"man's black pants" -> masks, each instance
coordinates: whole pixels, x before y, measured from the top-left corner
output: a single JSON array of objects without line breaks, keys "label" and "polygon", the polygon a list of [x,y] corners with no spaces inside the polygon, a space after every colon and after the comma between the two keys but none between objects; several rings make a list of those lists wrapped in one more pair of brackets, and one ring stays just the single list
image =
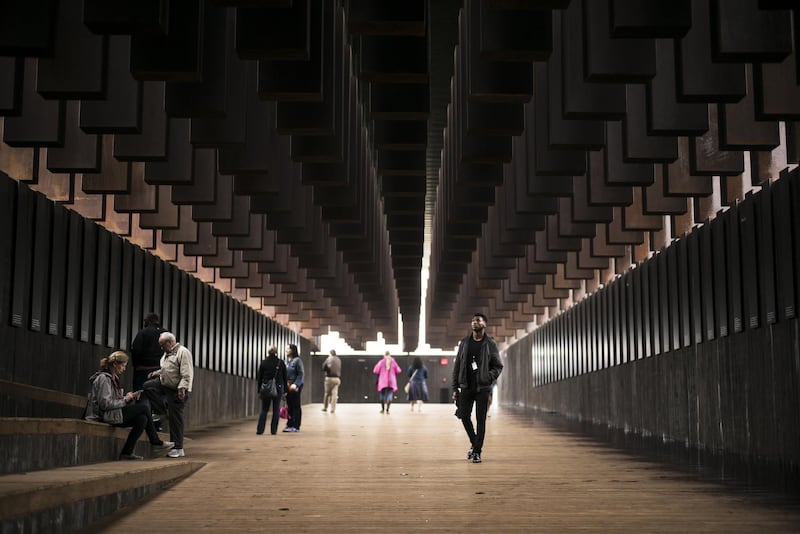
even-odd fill
[{"label": "man's black pants", "polygon": [[184,437],[184,409],[190,395],[188,391],[185,394],[184,399],[179,399],[177,390],[164,387],[161,383],[159,378],[154,378],[145,382],[143,386],[145,395],[150,403],[153,413],[155,413],[163,415],[166,410],[168,417],[170,436],[170,440],[174,442],[176,449],[182,449]]},{"label": "man's black pants", "polygon": [[[459,395],[459,414],[466,432],[469,437],[474,452],[481,454],[485,436],[486,419],[488,408],[489,390],[481,391],[462,390]],[[477,424],[477,432],[472,422],[471,415],[472,417],[473,403],[475,406]]]}]

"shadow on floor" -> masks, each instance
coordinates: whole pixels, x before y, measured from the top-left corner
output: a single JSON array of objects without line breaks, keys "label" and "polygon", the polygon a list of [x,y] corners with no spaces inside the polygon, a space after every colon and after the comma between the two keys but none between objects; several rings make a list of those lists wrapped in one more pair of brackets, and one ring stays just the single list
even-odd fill
[{"label": "shadow on floor", "polygon": [[537,425],[544,425],[553,430],[588,439],[594,444],[606,445],[615,451],[621,451],[642,460],[653,462],[675,471],[678,478],[718,483],[728,489],[745,494],[755,494],[767,492],[774,495],[795,499],[800,495],[800,466],[781,464],[734,454],[722,454],[690,447],[683,443],[665,440],[655,436],[642,436],[589,421],[580,421],[555,413],[504,406],[503,410],[513,417]]}]

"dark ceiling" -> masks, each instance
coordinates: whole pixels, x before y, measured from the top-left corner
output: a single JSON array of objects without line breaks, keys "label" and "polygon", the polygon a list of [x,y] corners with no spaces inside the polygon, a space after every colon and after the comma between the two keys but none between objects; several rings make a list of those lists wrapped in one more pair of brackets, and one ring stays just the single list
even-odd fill
[{"label": "dark ceiling", "polygon": [[476,310],[488,314],[492,331],[504,343],[511,342],[713,214],[798,159],[800,153],[797,12],[789,0],[205,0],[17,0],[0,3],[0,112],[3,122],[0,169],[313,339],[334,329],[355,349],[382,332],[386,340],[417,348],[421,315],[429,344],[452,348]]}]

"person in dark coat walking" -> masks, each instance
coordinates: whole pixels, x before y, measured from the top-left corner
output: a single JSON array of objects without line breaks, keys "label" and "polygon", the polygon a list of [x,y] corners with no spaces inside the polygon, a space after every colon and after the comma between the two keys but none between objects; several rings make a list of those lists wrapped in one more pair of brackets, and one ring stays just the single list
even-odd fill
[{"label": "person in dark coat walking", "polygon": [[[458,406],[458,413],[471,444],[466,457],[474,463],[480,463],[485,434],[485,428],[489,397],[492,386],[504,368],[499,357],[499,350],[494,340],[486,334],[487,317],[481,313],[474,313],[471,323],[472,333],[460,341],[454,364],[452,379],[453,397]],[[477,432],[472,422],[472,414],[473,404],[476,410]]]}]

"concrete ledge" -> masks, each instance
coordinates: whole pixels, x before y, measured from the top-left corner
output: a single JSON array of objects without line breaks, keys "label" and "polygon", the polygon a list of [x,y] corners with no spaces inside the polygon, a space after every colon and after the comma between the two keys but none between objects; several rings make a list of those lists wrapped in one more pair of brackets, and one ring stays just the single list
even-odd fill
[{"label": "concrete ledge", "polygon": [[0,419],[0,436],[6,435],[79,434],[126,439],[130,429],[115,427],[105,423],[89,421],[81,419],[53,418],[19,418],[9,417]]},{"label": "concrete ledge", "polygon": [[[29,473],[0,476],[0,531],[59,531],[85,528],[89,524],[123,507],[128,506],[147,496],[168,486],[200,469],[205,463],[165,459],[160,461],[140,462],[113,462],[45,470]],[[109,500],[113,502],[113,506],[108,506]]]},{"label": "concrete ledge", "polygon": [[[91,422],[79,419],[47,418],[0,418],[0,450],[4,451],[5,460],[0,466],[0,475],[6,474],[112,461],[116,460],[121,448],[131,429],[117,427],[104,423]],[[146,457],[151,456],[151,448],[144,433],[137,443],[135,452]],[[161,434],[163,440],[169,437]],[[161,454],[163,450],[155,449]]]},{"label": "concrete ledge", "polygon": [[20,397],[45,402],[59,404],[76,408],[83,410],[87,402],[87,398],[84,396],[77,395],[17,382],[13,382],[0,379],[0,393],[8,394],[13,397]]}]

